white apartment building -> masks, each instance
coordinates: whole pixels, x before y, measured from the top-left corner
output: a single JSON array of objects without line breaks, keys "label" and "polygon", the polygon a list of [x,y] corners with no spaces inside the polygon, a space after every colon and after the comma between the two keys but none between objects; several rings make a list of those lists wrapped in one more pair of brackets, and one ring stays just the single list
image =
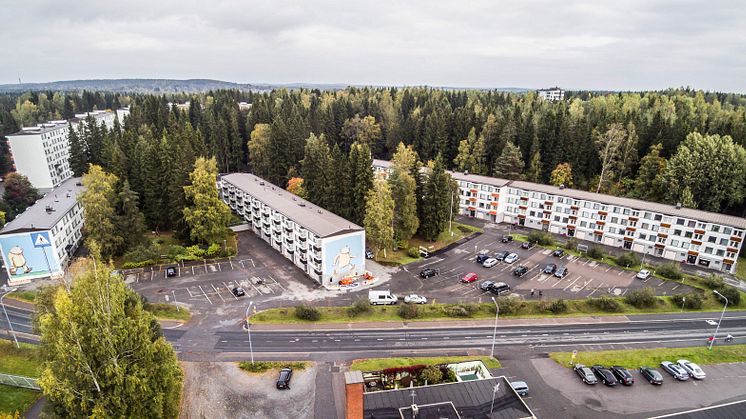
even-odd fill
[{"label": "white apartment building", "polygon": [[9,280],[10,285],[26,283],[35,278],[54,277],[62,275],[69,264],[82,239],[83,211],[76,198],[83,190],[80,178],[69,178],[53,189],[0,230],[0,251]]},{"label": "white apartment building", "polygon": [[310,277],[326,287],[339,285],[340,280],[346,277],[363,275],[365,271],[365,232],[363,228],[252,174],[244,173],[235,173],[219,176],[218,187],[223,201],[228,205],[251,226],[252,231],[302,270]]},{"label": "white apartment building", "polygon": [[[535,183],[509,180],[457,172],[449,172],[459,185],[458,210],[460,214],[499,223],[511,223],[611,246],[729,273],[734,273],[737,260],[743,242],[746,222],[744,218],[651,202]],[[374,171],[382,176],[387,176],[392,167],[389,161],[374,160]]]},{"label": "white apartment building", "polygon": [[56,120],[30,127],[22,128],[19,132],[7,136],[11,155],[17,172],[27,176],[32,185],[42,191],[48,190],[55,187],[73,175],[69,162],[69,128],[77,129],[78,125],[90,115],[94,117],[98,124],[104,123],[108,129],[112,129],[116,113],[109,111],[94,111],[86,113],[76,114],[75,118],[69,120]]},{"label": "white apartment building", "polygon": [[125,116],[129,116],[130,112],[130,107],[123,107],[116,110],[116,116],[120,123],[124,123]]},{"label": "white apartment building", "polygon": [[558,87],[555,87],[547,89],[541,89],[537,91],[538,95],[542,98],[549,101],[560,101],[564,99],[565,92],[566,91]]}]

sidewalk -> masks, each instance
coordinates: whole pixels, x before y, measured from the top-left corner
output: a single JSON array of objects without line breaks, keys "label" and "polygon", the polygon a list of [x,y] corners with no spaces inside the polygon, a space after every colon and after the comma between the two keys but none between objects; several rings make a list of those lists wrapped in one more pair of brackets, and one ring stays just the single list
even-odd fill
[{"label": "sidewalk", "polygon": [[[322,323],[316,324],[312,323],[294,324],[251,324],[252,330],[275,331],[337,330],[383,329],[430,328],[452,328],[457,327],[466,328],[489,327],[494,326],[494,319],[488,320],[460,320],[420,321],[362,322],[334,323]],[[507,319],[499,319],[499,326],[544,326],[603,323],[622,323],[630,321],[627,316],[620,315],[618,316],[594,316],[539,318]]]}]

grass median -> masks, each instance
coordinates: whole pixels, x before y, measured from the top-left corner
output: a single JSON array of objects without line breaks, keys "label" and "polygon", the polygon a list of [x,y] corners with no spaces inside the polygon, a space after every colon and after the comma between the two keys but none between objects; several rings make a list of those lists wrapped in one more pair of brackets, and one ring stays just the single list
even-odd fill
[{"label": "grass median", "polygon": [[[0,341],[0,373],[30,377],[38,377],[40,365],[38,354],[38,349],[36,346],[23,343],[20,344],[20,348],[16,348],[13,342],[9,341]],[[41,396],[40,392],[32,390],[10,386],[0,385],[0,412],[12,414],[17,411],[22,414]]]},{"label": "grass median", "polygon": [[453,222],[452,235],[450,231],[445,231],[440,234],[435,241],[430,241],[415,237],[409,240],[407,247],[394,251],[387,251],[386,258],[381,251],[376,257],[375,260],[384,264],[401,265],[407,264],[416,261],[420,257],[413,257],[408,254],[408,249],[422,247],[426,248],[431,252],[436,251],[445,247],[472,234],[483,231],[480,228],[464,224]]},{"label": "grass median", "polygon": [[[711,352],[707,347],[703,338],[702,347],[641,349],[583,352],[578,352],[575,362],[580,364],[591,365],[599,364],[608,366],[617,365],[632,369],[636,369],[642,366],[658,367],[661,362],[667,360],[675,363],[678,359],[686,359],[692,362],[702,365],[739,362],[746,362],[746,345],[735,345],[715,346]],[[550,358],[561,365],[570,368],[571,352],[555,352],[549,354]]]},{"label": "grass median", "polygon": [[302,361],[255,361],[253,364],[249,361],[242,361],[237,365],[243,370],[250,373],[263,373],[270,370],[277,370],[288,367],[293,369],[295,371],[304,370],[309,366],[310,362]]},{"label": "grass median", "polygon": [[188,321],[191,315],[188,309],[181,307],[177,308],[176,304],[158,303],[144,303],[144,309],[154,315],[157,319],[166,320]]},{"label": "grass median", "polygon": [[449,357],[409,357],[387,358],[374,358],[354,360],[350,367],[351,370],[368,371],[378,371],[390,368],[411,366],[414,365],[423,365],[427,366],[431,365],[448,364],[469,361],[482,361],[488,369],[501,368],[499,361],[494,358],[487,356],[451,356]]}]

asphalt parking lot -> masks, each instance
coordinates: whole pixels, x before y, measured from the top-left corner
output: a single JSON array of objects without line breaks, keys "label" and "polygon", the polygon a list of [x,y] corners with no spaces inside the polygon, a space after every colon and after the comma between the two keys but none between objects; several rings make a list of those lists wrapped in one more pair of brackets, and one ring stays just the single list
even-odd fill
[{"label": "asphalt parking lot", "polygon": [[[397,294],[419,293],[442,302],[488,301],[492,294],[481,290],[478,285],[485,280],[508,283],[514,295],[521,296],[529,299],[543,297],[552,298],[578,299],[605,295],[624,296],[632,289],[651,286],[658,295],[669,295],[689,292],[689,287],[652,277],[646,280],[635,279],[636,273],[610,266],[591,259],[567,255],[554,257],[551,250],[536,246],[531,249],[522,249],[520,242],[501,243],[502,236],[507,233],[506,228],[487,224],[482,235],[446,252],[407,265],[396,275],[389,288]],[[518,254],[519,260],[511,264],[500,262],[492,268],[486,268],[475,261],[478,253],[486,249],[492,255],[503,250]],[[567,267],[569,274],[561,279],[541,271],[549,263]],[[427,279],[419,278],[419,272],[425,268],[435,269],[440,274]],[[461,283],[460,279],[466,274],[472,272],[478,274],[478,280],[468,284]],[[514,276],[512,271],[520,265],[526,266],[529,270],[523,277]]]}]

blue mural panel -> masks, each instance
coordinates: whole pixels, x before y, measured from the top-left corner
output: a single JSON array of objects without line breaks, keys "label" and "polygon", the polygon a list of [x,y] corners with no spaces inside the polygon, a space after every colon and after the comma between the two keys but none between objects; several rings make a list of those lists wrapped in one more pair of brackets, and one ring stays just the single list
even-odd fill
[{"label": "blue mural panel", "polygon": [[324,285],[328,285],[337,284],[343,277],[362,275],[365,271],[364,236],[360,233],[325,242],[323,250],[323,281]]},{"label": "blue mural panel", "polygon": [[7,272],[11,282],[47,277],[52,273],[60,271],[60,267],[57,259],[55,250],[51,243],[49,232],[34,232],[0,236],[0,248]]}]

